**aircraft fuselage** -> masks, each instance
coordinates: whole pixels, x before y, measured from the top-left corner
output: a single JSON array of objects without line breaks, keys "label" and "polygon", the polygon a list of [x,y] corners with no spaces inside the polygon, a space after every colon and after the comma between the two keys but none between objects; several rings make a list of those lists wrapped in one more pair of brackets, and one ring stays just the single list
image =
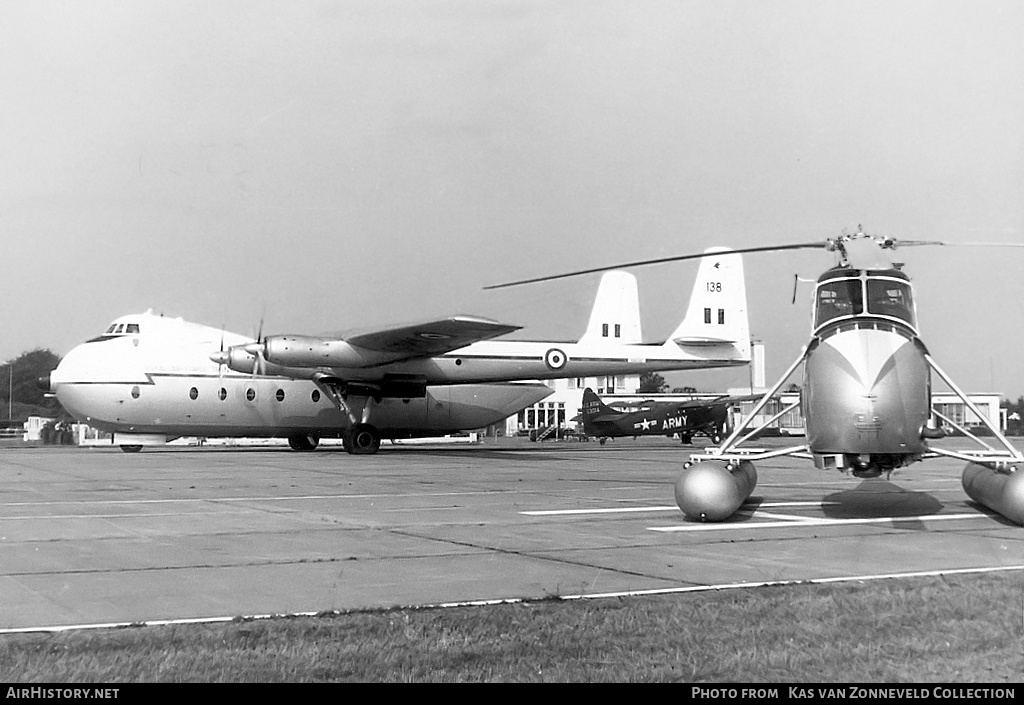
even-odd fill
[{"label": "aircraft fuselage", "polygon": [[208,356],[223,335],[226,346],[245,338],[178,320],[142,315],[127,318],[137,322],[142,334],[102,336],[73,348],[50,375],[49,385],[65,409],[78,419],[98,429],[124,434],[159,434],[164,436],[277,437],[302,432],[337,437],[359,417],[372,412],[372,421],[385,438],[423,437],[479,428],[496,423],[551,394],[550,389],[538,383],[435,385],[410,398],[355,399],[345,410],[321,386],[308,379],[297,379],[271,374],[238,374],[212,363]]},{"label": "aircraft fuselage", "polygon": [[[521,341],[482,341],[443,355],[363,366],[332,366],[330,358],[318,360],[296,355],[286,355],[276,352],[270,339],[266,355],[267,371],[311,378],[327,374],[344,381],[376,383],[389,377],[417,379],[428,385],[482,383],[517,380],[569,378],[736,366],[749,364],[749,350],[744,346],[725,343],[713,345],[678,345],[672,342],[661,345],[630,345],[533,342]],[[251,370],[256,358],[251,356],[247,362],[236,354],[232,361],[232,368],[240,371]]]}]

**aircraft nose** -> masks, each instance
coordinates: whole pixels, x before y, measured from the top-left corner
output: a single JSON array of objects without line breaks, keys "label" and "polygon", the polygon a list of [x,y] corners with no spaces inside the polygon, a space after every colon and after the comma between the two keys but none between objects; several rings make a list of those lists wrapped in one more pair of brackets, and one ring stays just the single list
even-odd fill
[{"label": "aircraft nose", "polygon": [[37,387],[44,391],[48,392],[52,391],[51,388],[51,378],[52,372],[38,378],[37,377],[36,383]]}]

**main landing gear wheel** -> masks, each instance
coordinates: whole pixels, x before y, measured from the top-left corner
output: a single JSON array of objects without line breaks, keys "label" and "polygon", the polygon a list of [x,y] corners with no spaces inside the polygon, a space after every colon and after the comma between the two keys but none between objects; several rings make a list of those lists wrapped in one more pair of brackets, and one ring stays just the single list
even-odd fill
[{"label": "main landing gear wheel", "polygon": [[312,451],[319,445],[319,437],[316,433],[310,432],[302,432],[289,435],[288,442],[291,449],[298,451]]},{"label": "main landing gear wheel", "polygon": [[129,453],[136,453],[142,451],[142,445],[121,445],[120,448],[122,452]]},{"label": "main landing gear wheel", "polygon": [[354,454],[373,454],[378,451],[381,439],[379,431],[372,425],[364,423],[358,423],[351,427],[345,434],[345,447],[348,452]]}]

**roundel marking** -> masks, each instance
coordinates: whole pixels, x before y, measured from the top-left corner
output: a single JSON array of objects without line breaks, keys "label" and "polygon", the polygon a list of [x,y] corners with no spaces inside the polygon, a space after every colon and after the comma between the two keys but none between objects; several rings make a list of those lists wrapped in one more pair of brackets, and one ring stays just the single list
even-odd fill
[{"label": "roundel marking", "polygon": [[568,361],[567,355],[561,350],[557,348],[551,348],[545,353],[544,362],[549,369],[556,370],[562,369]]}]

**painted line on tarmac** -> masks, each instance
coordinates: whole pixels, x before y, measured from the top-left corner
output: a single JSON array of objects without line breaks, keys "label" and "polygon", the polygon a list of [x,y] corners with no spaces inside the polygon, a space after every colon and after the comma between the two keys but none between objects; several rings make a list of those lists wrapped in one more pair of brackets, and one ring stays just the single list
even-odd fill
[{"label": "painted line on tarmac", "polygon": [[[531,516],[549,516],[597,514],[632,513],[645,512],[680,511],[676,505],[669,506],[633,507],[580,509],[552,510],[539,510],[523,511],[519,514]],[[815,501],[797,502],[762,503],[757,507],[820,507],[838,504],[838,502],[829,502]],[[736,511],[742,512],[744,507]]]},{"label": "painted line on tarmac", "polygon": [[505,604],[524,604],[543,602],[651,596],[731,590],[777,586],[809,585],[824,585],[853,582],[865,582],[882,580],[1024,571],[1024,564],[1011,566],[968,568],[819,578],[732,583],[571,595],[541,598],[512,598],[477,600],[421,605],[398,606],[390,608],[342,611],[330,610],[223,617],[194,618],[28,627],[0,629],[0,635],[24,633],[55,633],[76,631],[138,627],[207,624],[264,620],[265,619],[325,616],[402,609],[418,609],[493,606]]},{"label": "painted line on tarmac", "polygon": [[102,505],[136,505],[190,503],[222,503],[302,500],[359,499],[458,496],[477,495],[507,494],[506,490],[481,490],[479,491],[465,491],[410,493],[324,494],[318,495],[282,495],[223,497],[208,497],[125,500],[104,499],[90,500],[58,500],[19,502],[1,502],[0,507],[27,507],[65,505],[79,505],[83,506]]},{"label": "painted line on tarmac", "polygon": [[633,513],[644,512],[680,511],[676,505],[670,506],[634,507],[558,510],[546,510],[524,511],[520,512],[520,514],[531,516],[560,516],[598,514]]},{"label": "painted line on tarmac", "polygon": [[1024,571],[1024,565],[936,570],[881,574],[873,574],[819,578],[736,583],[641,590],[562,596],[562,600],[615,598],[674,594],[694,592],[702,592],[773,586],[788,586],[802,584],[813,584],[822,585],[853,582],[865,582],[890,579],[930,577],[1005,572]]}]

